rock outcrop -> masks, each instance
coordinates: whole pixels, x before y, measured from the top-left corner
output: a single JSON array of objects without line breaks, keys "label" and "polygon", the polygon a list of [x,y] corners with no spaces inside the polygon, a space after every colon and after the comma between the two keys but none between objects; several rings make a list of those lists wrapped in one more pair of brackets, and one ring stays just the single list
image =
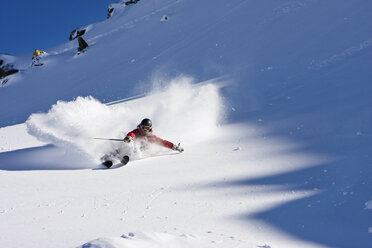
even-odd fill
[{"label": "rock outcrop", "polygon": [[78,37],[78,45],[79,43],[78,51],[80,51],[80,52],[84,50],[84,49],[88,47],[88,45],[86,41],[81,37]]},{"label": "rock outcrop", "polygon": [[18,72],[19,71],[18,69],[14,69],[14,66],[11,64],[7,64],[3,65],[4,63],[4,61],[2,60],[0,60],[0,80],[1,86],[4,86],[9,80],[9,78],[5,78],[8,76]]},{"label": "rock outcrop", "polygon": [[70,34],[69,39],[71,41],[85,34],[86,33],[86,29],[76,28],[78,29],[74,29]]},{"label": "rock outcrop", "polygon": [[108,10],[108,14],[107,19],[111,17],[114,11],[114,7],[109,6]]},{"label": "rock outcrop", "polygon": [[122,1],[121,3],[113,4],[110,5],[108,9],[108,13],[107,18],[109,18],[113,16],[115,8],[115,4],[116,6],[124,5],[126,6],[138,3],[141,0],[130,0],[128,1]]},{"label": "rock outcrop", "polygon": [[4,61],[2,60],[0,60],[0,79],[4,78],[10,75],[18,72],[19,71],[18,69],[14,69],[14,66],[11,64],[7,64],[3,65]]},{"label": "rock outcrop", "polygon": [[126,1],[125,4],[127,6],[131,4],[135,4],[141,0],[129,0],[131,1]]}]

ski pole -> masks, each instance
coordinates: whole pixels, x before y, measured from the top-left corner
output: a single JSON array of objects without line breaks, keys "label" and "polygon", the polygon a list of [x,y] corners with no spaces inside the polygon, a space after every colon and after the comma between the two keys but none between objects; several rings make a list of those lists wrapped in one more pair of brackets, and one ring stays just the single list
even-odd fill
[{"label": "ski pole", "polygon": [[103,140],[116,141],[124,141],[124,139],[114,139],[100,138],[92,138],[94,139]]}]

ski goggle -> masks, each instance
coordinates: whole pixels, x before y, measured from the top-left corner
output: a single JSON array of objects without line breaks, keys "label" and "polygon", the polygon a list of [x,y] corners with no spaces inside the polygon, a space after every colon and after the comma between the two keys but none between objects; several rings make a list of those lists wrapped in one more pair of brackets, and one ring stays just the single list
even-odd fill
[{"label": "ski goggle", "polygon": [[152,128],[148,126],[141,126],[141,128],[145,131],[151,131]]}]

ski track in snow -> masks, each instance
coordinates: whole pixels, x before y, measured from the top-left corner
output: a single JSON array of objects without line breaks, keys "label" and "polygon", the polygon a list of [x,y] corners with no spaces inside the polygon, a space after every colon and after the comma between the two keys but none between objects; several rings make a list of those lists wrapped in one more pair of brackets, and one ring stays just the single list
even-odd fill
[{"label": "ski track in snow", "polygon": [[348,48],[341,52],[314,64],[315,65],[308,66],[309,71],[310,70],[319,69],[329,66],[346,59],[359,53],[366,49],[370,49],[372,45],[372,38],[363,41],[358,44]]}]

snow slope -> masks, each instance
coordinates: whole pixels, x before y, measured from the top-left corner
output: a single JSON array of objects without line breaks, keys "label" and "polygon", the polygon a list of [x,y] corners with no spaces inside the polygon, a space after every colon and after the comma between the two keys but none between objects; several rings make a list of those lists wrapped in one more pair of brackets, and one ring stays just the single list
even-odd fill
[{"label": "snow slope", "polygon": [[[44,66],[30,68],[30,54],[20,56],[2,55],[0,59],[13,63],[22,70],[0,89],[0,198],[0,243],[3,247],[163,247],[370,247],[372,243],[371,181],[372,176],[370,152],[372,147],[371,76],[370,66],[372,59],[371,14],[372,4],[367,1],[305,0],[273,1],[234,1],[157,0],[139,2],[116,11],[111,19],[89,25],[84,39],[91,45],[84,54],[76,55],[77,42],[73,41],[46,50]],[[126,166],[111,170],[102,170],[98,160],[102,154],[124,144],[93,140],[93,137],[123,138],[144,116],[154,120],[155,132],[161,137],[184,144],[185,153],[177,154],[156,150],[157,157],[140,156]]]}]

